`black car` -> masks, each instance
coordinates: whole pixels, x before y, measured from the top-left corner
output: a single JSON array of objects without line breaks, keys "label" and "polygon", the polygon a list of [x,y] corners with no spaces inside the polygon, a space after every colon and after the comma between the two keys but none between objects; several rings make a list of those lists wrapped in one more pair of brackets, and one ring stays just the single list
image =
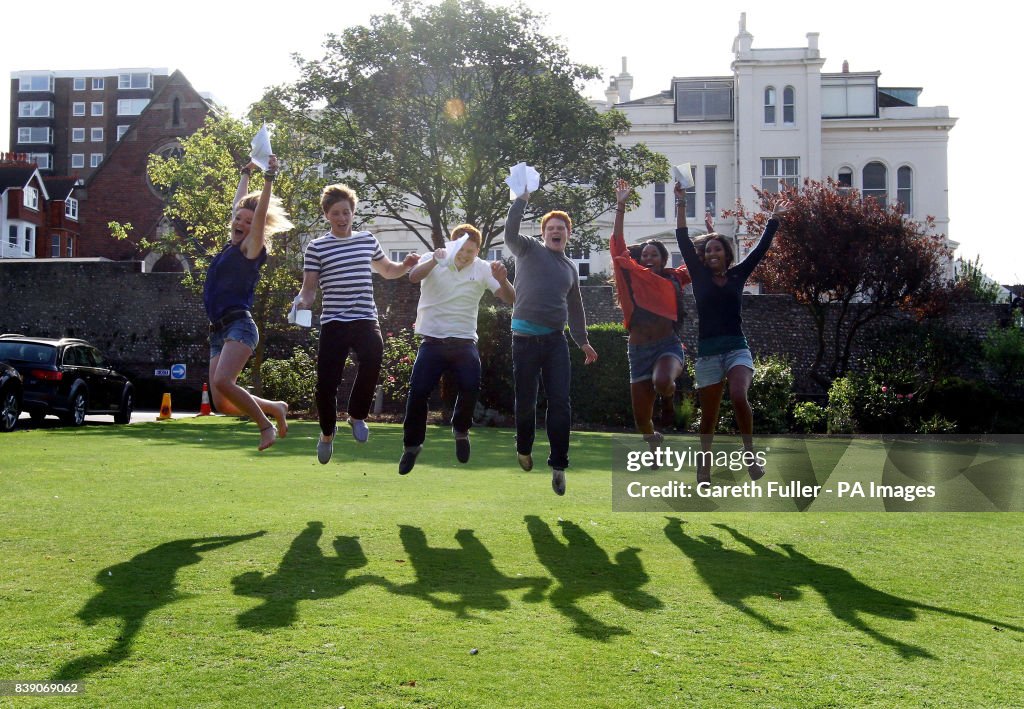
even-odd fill
[{"label": "black car", "polygon": [[23,380],[22,410],[29,412],[34,423],[39,423],[49,414],[56,414],[68,425],[81,426],[87,414],[112,414],[116,423],[129,424],[133,406],[133,386],[127,377],[113,370],[97,349],[84,340],[69,338],[54,339],[5,334],[0,336],[0,361],[5,361],[19,371]]},{"label": "black car", "polygon": [[14,368],[0,361],[0,432],[9,432],[15,428],[21,411],[21,407],[23,387],[21,374]]}]

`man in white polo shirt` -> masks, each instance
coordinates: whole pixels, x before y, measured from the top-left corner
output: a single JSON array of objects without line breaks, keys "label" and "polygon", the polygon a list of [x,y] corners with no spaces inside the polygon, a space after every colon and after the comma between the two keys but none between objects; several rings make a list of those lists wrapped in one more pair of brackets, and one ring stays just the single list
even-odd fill
[{"label": "man in white polo shirt", "polygon": [[480,386],[481,366],[477,343],[477,321],[480,297],[488,289],[506,303],[514,303],[515,291],[508,279],[507,268],[499,261],[489,263],[478,258],[481,245],[481,234],[474,226],[463,224],[453,229],[450,246],[424,255],[409,274],[410,281],[421,284],[415,332],[423,338],[416,357],[411,378],[404,424],[404,451],[399,464],[399,474],[406,475],[412,470],[425,438],[429,398],[444,372],[451,371],[456,381],[458,394],[452,420],[457,459],[464,464],[470,457],[469,431]]}]

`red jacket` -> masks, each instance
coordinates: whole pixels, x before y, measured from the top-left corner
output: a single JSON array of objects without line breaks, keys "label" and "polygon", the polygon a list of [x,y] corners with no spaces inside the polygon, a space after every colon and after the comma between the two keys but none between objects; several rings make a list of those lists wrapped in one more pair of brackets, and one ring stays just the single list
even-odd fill
[{"label": "red jacket", "polygon": [[[613,234],[610,240],[613,268],[620,306],[624,314],[624,325],[628,331],[634,307],[638,307],[670,320],[677,321],[677,305],[676,286],[667,278],[657,274],[633,259],[627,248],[622,234]],[[687,270],[685,266],[678,268],[665,268],[663,273],[677,282],[680,288],[684,287],[692,281]]]}]

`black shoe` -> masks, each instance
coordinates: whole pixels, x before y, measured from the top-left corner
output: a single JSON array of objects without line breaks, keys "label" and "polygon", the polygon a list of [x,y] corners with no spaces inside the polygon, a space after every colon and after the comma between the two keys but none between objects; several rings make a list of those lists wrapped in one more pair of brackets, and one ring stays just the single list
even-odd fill
[{"label": "black shoe", "polygon": [[399,475],[405,475],[409,473],[415,465],[416,459],[422,448],[422,446],[418,446],[411,448],[407,448],[403,453],[399,463],[398,469]]},{"label": "black shoe", "polygon": [[565,471],[562,469],[552,468],[552,488],[555,493],[560,496],[564,496],[566,489]]},{"label": "black shoe", "polygon": [[517,453],[518,462],[523,470],[527,472],[531,471],[533,467],[533,463],[532,454]]},{"label": "black shoe", "polygon": [[457,460],[461,463],[466,463],[469,461],[471,452],[471,446],[468,432],[461,434],[455,432],[455,447]]}]

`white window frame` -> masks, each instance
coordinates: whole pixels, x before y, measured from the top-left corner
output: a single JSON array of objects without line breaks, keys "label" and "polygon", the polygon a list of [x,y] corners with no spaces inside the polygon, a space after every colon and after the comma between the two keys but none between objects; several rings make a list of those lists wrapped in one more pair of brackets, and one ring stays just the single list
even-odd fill
[{"label": "white window frame", "polygon": [[[889,205],[888,185],[889,169],[887,165],[880,160],[872,160],[865,164],[861,171],[861,194],[862,198],[870,198],[874,199],[882,209],[886,209]],[[868,187],[865,172],[871,165],[876,165],[882,168],[882,187]]]},{"label": "white window frame", "polygon": [[389,257],[391,261],[399,262],[403,261],[406,256],[411,253],[414,253],[415,249],[391,249],[390,252],[390,257]]},{"label": "white window frame", "polygon": [[[18,143],[33,144],[53,144],[53,132],[51,128],[47,127],[18,127]],[[34,131],[46,131],[46,140],[36,140],[33,136]]]},{"label": "white window frame", "polygon": [[102,77],[92,77],[91,88],[94,90],[105,90],[105,79]]},{"label": "white window frame", "polygon": [[[117,116],[125,115],[136,116],[141,114],[148,105],[150,99],[142,98],[136,99],[119,99],[117,107]],[[141,103],[141,107],[135,110],[135,106]]]},{"label": "white window frame", "polygon": [[704,193],[705,213],[710,210],[713,216],[717,216],[717,165],[704,165]]},{"label": "white window frame", "polygon": [[34,254],[35,248],[36,227],[29,225],[24,228],[24,233],[22,251],[26,254]]},{"label": "white window frame", "polygon": [[66,240],[66,258],[73,258],[74,238],[73,236],[69,234]]},{"label": "white window frame", "polygon": [[49,170],[53,168],[53,161],[51,153],[29,153],[28,158],[30,162],[34,162],[40,170]]},{"label": "white window frame", "polygon": [[86,114],[86,102],[73,102],[72,107],[72,116],[79,117],[84,117]]},{"label": "white window frame", "polygon": [[104,102],[100,101],[101,102],[91,102],[90,115],[95,117],[104,116]]},{"label": "white window frame", "polygon": [[73,80],[73,91],[84,91],[86,88],[86,77],[74,77]]},{"label": "white window frame", "polygon": [[[53,103],[49,101],[19,101],[19,109],[18,114],[20,118],[44,118],[53,117]],[[45,112],[40,113],[37,109],[41,107],[45,107]]]},{"label": "white window frame", "polygon": [[23,191],[23,206],[38,212],[39,198],[39,192],[37,188],[30,186],[26,186]]},{"label": "white window frame", "polygon": [[783,88],[782,113],[783,125],[790,126],[795,125],[795,87],[788,85]]},{"label": "white window frame", "polygon": [[17,224],[10,224],[8,231],[8,247],[12,249],[17,248],[19,241],[19,230]]},{"label": "white window frame", "polygon": [[[152,89],[152,73],[146,72],[128,72],[119,74],[118,79],[118,89],[126,90],[135,89]],[[133,84],[136,77],[145,77],[146,82],[146,86],[137,86]]]},{"label": "white window frame", "polygon": [[763,123],[766,125],[776,125],[777,115],[777,92],[774,86],[766,86],[764,92],[764,100]]},{"label": "white window frame", "polygon": [[90,142],[102,142],[104,139],[104,127],[92,127],[90,130]]},{"label": "white window frame", "polygon": [[499,261],[503,260],[503,250],[500,248],[492,248],[488,250],[486,260],[491,262],[495,261]]},{"label": "white window frame", "polygon": [[70,219],[77,221],[79,212],[79,203],[77,199],[69,196],[65,201],[65,216]]},{"label": "white window frame", "polygon": [[130,130],[131,126],[130,124],[119,124],[116,129],[117,131],[116,136],[118,141]]},{"label": "white window frame", "polygon": [[[897,181],[896,188],[897,202],[903,206],[902,213],[906,216],[911,216],[913,212],[913,188],[914,172],[912,167],[908,165],[901,165],[897,170]],[[906,174],[909,178],[909,183],[904,187],[902,184],[903,180],[901,178]]]},{"label": "white window frame", "polygon": [[98,168],[102,163],[104,157],[104,153],[90,153],[90,168]]},{"label": "white window frame", "polygon": [[60,251],[61,247],[59,234],[53,234],[51,237],[51,258],[60,258]]},{"label": "white window frame", "polygon": [[70,158],[71,160],[71,169],[84,169],[85,163],[85,155],[80,153],[78,154],[71,154]]},{"label": "white window frame", "polygon": [[71,128],[71,142],[76,143],[85,142],[85,128],[83,127]]},{"label": "white window frame", "polygon": [[[53,93],[54,89],[54,80],[53,75],[37,74],[19,78],[19,92],[46,92]],[[39,79],[47,79],[47,88],[33,87],[33,82]]]},{"label": "white window frame", "polygon": [[[801,180],[800,173],[799,157],[783,157],[761,158],[761,188],[767,192],[778,193],[779,189],[779,181],[784,182],[787,186],[799,188]],[[791,170],[787,168],[795,168]]]},{"label": "white window frame", "polygon": [[653,189],[653,211],[654,219],[659,221],[667,219],[666,201],[667,187],[665,182],[655,182]]}]

